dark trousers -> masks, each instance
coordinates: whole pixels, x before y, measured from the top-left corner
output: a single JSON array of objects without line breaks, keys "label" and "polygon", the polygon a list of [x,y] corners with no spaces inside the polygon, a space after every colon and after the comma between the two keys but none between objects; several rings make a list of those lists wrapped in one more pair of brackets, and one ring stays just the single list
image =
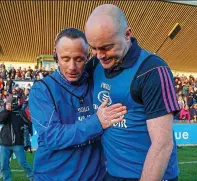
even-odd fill
[{"label": "dark trousers", "polygon": [[[121,178],[112,176],[107,172],[103,180],[104,181],[139,181],[139,178]],[[178,181],[178,177],[175,177],[177,178],[166,180],[161,180],[164,181]]]}]

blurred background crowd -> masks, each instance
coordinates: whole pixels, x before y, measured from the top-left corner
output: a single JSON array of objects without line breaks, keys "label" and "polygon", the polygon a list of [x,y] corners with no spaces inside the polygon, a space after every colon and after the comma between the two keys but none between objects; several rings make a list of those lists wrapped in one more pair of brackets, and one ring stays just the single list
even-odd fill
[{"label": "blurred background crowd", "polygon": [[[13,67],[11,69],[7,70],[4,64],[0,64],[0,106],[3,110],[3,106],[6,101],[6,97],[10,95],[16,95],[18,98],[19,104],[22,104],[27,100],[31,86],[31,84],[27,84],[26,87],[20,87],[17,83],[17,81],[32,81],[33,83],[52,73],[54,69],[47,70],[43,67],[39,69],[36,65],[33,70],[30,66],[26,68],[21,69],[21,67],[17,68]],[[178,99],[180,110],[175,117],[175,120],[177,120],[189,123],[193,123],[197,122],[197,78],[191,75],[188,77],[183,74],[184,75],[175,75],[174,77],[176,94]]]},{"label": "blurred background crowd", "polygon": [[174,76],[174,77],[176,93],[178,99],[178,103],[180,108],[180,112],[176,115],[175,119],[184,120],[186,121],[184,122],[195,122],[197,121],[196,116],[197,118],[197,78],[193,78],[195,77],[191,75],[188,77],[187,77],[183,75],[181,76],[178,75]]}]

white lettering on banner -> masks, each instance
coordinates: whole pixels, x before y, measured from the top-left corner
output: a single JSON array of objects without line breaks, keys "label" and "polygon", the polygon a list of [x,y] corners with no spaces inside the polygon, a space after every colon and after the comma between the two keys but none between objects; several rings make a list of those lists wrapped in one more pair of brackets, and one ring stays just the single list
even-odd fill
[{"label": "white lettering on banner", "polygon": [[111,89],[111,85],[105,83],[101,83],[101,88],[105,89],[110,91]]},{"label": "white lettering on banner", "polygon": [[177,140],[184,139],[186,140],[189,139],[189,133],[187,132],[175,132],[175,137]]},{"label": "white lettering on banner", "polygon": [[78,112],[88,112],[90,110],[89,107],[89,106],[85,107],[82,107],[78,108]]},{"label": "white lettering on banner", "polygon": [[126,121],[124,118],[121,122],[115,123],[113,125],[114,127],[127,128]]}]

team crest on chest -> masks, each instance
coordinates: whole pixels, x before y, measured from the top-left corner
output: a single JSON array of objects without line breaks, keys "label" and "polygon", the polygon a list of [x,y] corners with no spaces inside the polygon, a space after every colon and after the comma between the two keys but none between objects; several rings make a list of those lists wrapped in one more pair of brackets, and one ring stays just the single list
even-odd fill
[{"label": "team crest on chest", "polygon": [[108,100],[108,105],[111,105],[112,103],[112,98],[111,100],[110,95],[111,85],[110,85],[106,83],[101,83],[101,88],[105,90],[101,90],[98,94],[98,99],[100,103],[104,102],[107,98]]}]

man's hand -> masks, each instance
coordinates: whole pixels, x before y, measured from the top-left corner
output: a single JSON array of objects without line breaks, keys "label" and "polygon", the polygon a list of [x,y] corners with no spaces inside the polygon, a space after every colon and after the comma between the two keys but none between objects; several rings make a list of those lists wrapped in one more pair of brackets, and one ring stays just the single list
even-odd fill
[{"label": "man's hand", "polygon": [[109,127],[113,124],[117,123],[123,120],[124,114],[126,114],[127,113],[126,106],[122,106],[122,104],[118,103],[110,106],[108,107],[107,108],[108,100],[104,101],[99,107],[97,113],[97,115],[100,121],[103,128],[104,129],[108,128]]}]

